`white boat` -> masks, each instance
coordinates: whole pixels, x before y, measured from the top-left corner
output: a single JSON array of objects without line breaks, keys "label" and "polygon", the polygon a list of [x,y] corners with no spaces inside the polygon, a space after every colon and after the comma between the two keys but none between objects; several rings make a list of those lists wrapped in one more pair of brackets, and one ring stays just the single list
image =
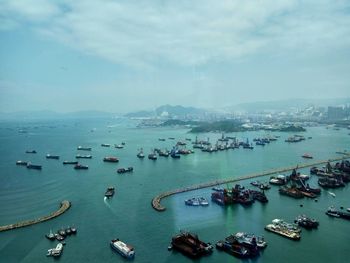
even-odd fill
[{"label": "white boat", "polygon": [[112,239],[110,243],[111,247],[124,257],[129,259],[134,258],[135,254],[134,248],[131,246],[126,244],[118,239]]},{"label": "white boat", "polygon": [[198,200],[200,205],[203,206],[208,206],[209,204],[209,203],[206,198],[202,197],[199,197]]},{"label": "white boat", "polygon": [[335,193],[328,191],[328,192],[331,196],[336,197]]},{"label": "white boat", "polygon": [[60,256],[63,250],[63,245],[62,243],[58,243],[56,247],[56,248],[49,249],[47,253],[47,256],[51,256],[56,257]]}]

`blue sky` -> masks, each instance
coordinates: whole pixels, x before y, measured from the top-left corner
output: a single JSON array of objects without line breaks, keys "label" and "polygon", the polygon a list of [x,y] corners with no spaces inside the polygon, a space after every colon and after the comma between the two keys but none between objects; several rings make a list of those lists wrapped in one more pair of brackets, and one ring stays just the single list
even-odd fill
[{"label": "blue sky", "polygon": [[7,112],[29,110],[52,110],[62,112],[85,110],[98,110],[114,112],[124,112],[142,109],[151,109],[165,103],[212,108],[227,106],[243,102],[275,100],[293,98],[329,98],[350,96],[350,2],[329,0],[307,1],[282,0],[245,1],[80,1],[18,0],[14,1],[0,0],[0,111]]}]

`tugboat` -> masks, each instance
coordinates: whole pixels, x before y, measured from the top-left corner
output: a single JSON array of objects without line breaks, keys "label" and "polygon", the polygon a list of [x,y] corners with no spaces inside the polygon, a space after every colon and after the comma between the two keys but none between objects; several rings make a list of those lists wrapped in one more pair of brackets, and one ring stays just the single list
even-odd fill
[{"label": "tugboat", "polygon": [[17,162],[16,160],[16,165],[20,165],[27,166],[28,162],[26,161],[18,160]]},{"label": "tugboat", "polygon": [[117,157],[113,157],[109,156],[110,157],[104,157],[103,160],[105,162],[111,162],[115,163],[119,162],[119,159]]},{"label": "tugboat", "polygon": [[74,169],[80,170],[78,169],[86,169],[84,170],[88,169],[88,166],[87,165],[83,165],[78,163],[78,165],[77,163],[74,167]]},{"label": "tugboat", "polygon": [[138,158],[143,159],[145,156],[143,152],[143,151],[142,147],[137,155]]},{"label": "tugboat", "polygon": [[213,247],[210,243],[206,243],[200,240],[196,234],[194,234],[187,232],[181,232],[181,233],[173,237],[172,236],[172,241],[171,243],[172,247],[185,255],[190,257],[193,258],[198,258],[204,255],[207,255],[213,252]]},{"label": "tugboat", "polygon": [[53,230],[50,230],[49,234],[46,234],[45,237],[50,240],[55,240],[56,239],[56,235],[51,231]]},{"label": "tugboat", "polygon": [[91,147],[87,147],[79,146],[78,145],[77,150],[90,151],[93,149]]},{"label": "tugboat", "polygon": [[27,168],[29,169],[33,169],[40,170],[43,168],[41,167],[43,166],[34,164],[28,163],[27,162]]},{"label": "tugboat", "polygon": [[59,257],[61,254],[63,250],[63,245],[62,243],[58,243],[56,247],[56,248],[49,249],[47,253],[47,256]]},{"label": "tugboat", "polygon": [[47,154],[46,157],[46,159],[57,159],[58,161],[59,157],[58,155],[53,155]]},{"label": "tugboat", "polygon": [[294,221],[294,222],[298,224],[298,225],[307,229],[311,229],[316,228],[319,226],[319,222],[314,219],[312,219],[304,215],[298,215]]},{"label": "tugboat", "polygon": [[82,155],[79,154],[75,156],[77,157],[75,158],[80,159],[91,159],[92,157],[92,155]]},{"label": "tugboat", "polygon": [[135,252],[133,247],[128,244],[126,244],[118,239],[112,239],[110,243],[111,248],[118,252],[119,254],[128,259],[133,259],[135,255]]},{"label": "tugboat", "polygon": [[113,196],[115,192],[115,188],[113,187],[108,187],[105,193],[105,197],[109,198]]},{"label": "tugboat", "polygon": [[63,163],[64,165],[69,164],[74,164],[74,165],[79,163],[77,162],[79,161],[63,161]]}]

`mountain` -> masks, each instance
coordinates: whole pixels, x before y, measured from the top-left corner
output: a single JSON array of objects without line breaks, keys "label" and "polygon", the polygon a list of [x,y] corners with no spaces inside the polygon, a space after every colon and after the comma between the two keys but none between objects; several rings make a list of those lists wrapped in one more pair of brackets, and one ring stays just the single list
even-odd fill
[{"label": "mountain", "polygon": [[169,117],[182,118],[190,116],[197,116],[206,114],[208,111],[206,110],[193,107],[186,107],[179,105],[171,106],[173,105],[163,105],[158,107],[153,111],[140,111],[128,113],[123,116],[128,117],[139,118],[160,117]]},{"label": "mountain", "polygon": [[273,101],[267,101],[255,102],[243,103],[232,106],[226,108],[229,110],[240,111],[255,112],[267,110],[277,111],[281,111],[288,110],[293,108],[297,108],[301,109],[312,105],[322,107],[342,105],[350,104],[350,98],[333,98],[331,99],[293,99]]}]

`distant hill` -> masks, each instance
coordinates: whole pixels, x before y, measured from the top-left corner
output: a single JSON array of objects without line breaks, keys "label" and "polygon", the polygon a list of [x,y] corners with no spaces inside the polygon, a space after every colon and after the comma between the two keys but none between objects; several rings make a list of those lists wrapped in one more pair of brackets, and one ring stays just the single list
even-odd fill
[{"label": "distant hill", "polygon": [[232,106],[226,109],[240,111],[254,112],[268,110],[281,111],[288,110],[294,108],[303,108],[307,107],[311,105],[322,107],[341,105],[350,104],[350,98],[335,98],[331,99],[293,99],[273,101],[267,101],[255,102],[243,103]]},{"label": "distant hill", "polygon": [[153,111],[140,111],[128,113],[123,116],[130,117],[138,118],[153,117],[171,117],[182,118],[190,116],[198,116],[207,113],[207,111],[206,110],[193,107],[186,107],[179,105],[171,106],[173,105],[163,105],[158,107]]}]

